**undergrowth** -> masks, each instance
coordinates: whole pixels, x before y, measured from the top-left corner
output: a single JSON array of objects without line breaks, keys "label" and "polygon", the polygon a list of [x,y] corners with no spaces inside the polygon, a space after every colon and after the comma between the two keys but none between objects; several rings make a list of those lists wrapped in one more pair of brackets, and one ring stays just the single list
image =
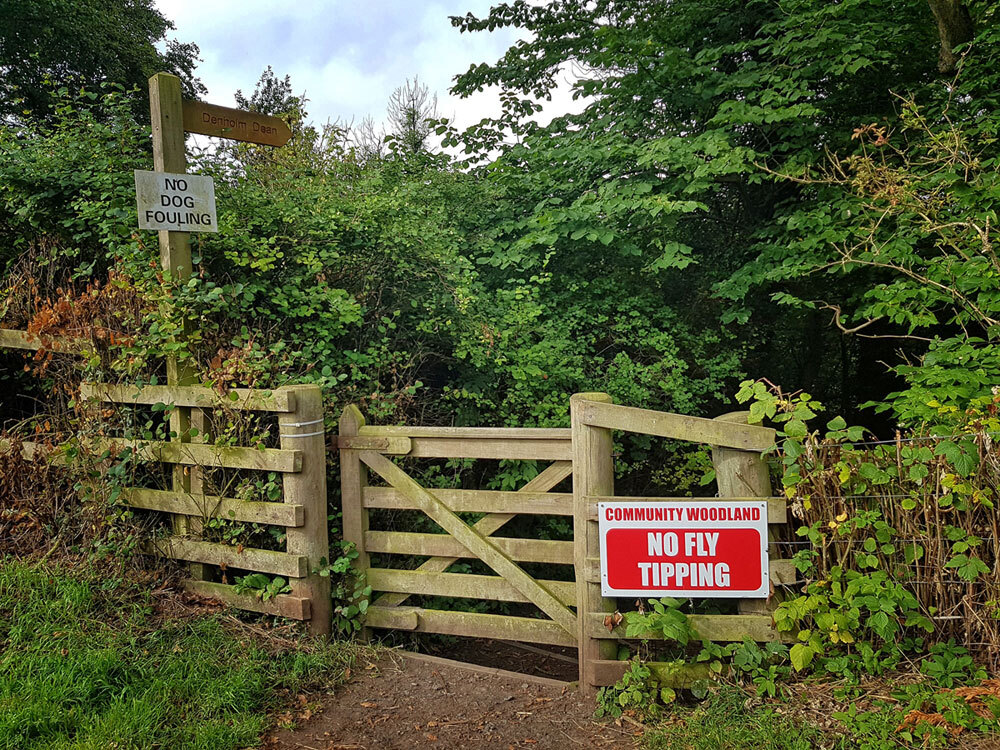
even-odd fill
[{"label": "undergrowth", "polygon": [[309,640],[269,639],[232,631],[220,616],[198,616],[166,621],[157,615],[148,588],[91,570],[71,570],[62,564],[43,568],[8,559],[0,561],[0,750],[131,748],[181,748],[221,750],[256,745],[269,722],[268,712],[281,706],[293,692],[337,683],[356,656],[358,647],[343,642],[325,646]]}]

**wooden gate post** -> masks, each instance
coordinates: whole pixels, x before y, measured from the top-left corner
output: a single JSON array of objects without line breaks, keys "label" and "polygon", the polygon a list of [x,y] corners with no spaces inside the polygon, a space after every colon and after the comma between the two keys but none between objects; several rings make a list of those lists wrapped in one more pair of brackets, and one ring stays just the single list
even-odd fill
[{"label": "wooden gate post", "polygon": [[[183,126],[181,80],[176,76],[165,73],[158,73],[149,79],[150,108],[154,171],[182,174],[186,173],[185,132]],[[189,233],[161,230],[158,234],[161,268],[172,281],[179,282],[191,277],[192,265]],[[173,469],[172,490],[187,494],[201,489],[200,476],[201,468],[176,465]],[[166,358],[167,385],[190,385],[196,382],[197,376],[190,364],[174,356]],[[174,407],[170,417],[170,430],[175,434],[174,441],[190,442],[189,430],[192,426],[192,409],[185,407]],[[172,519],[173,532],[179,536],[197,535],[200,530],[198,523],[180,514],[173,514]],[[199,563],[189,563],[190,577],[204,581],[207,577],[205,566]],[[197,416],[193,422],[204,427],[204,420]]]},{"label": "wooden gate post", "polygon": [[[360,460],[358,451],[350,449],[340,449],[341,494],[343,521],[343,537],[345,541],[353,543],[358,554],[352,565],[356,575],[363,577],[370,565],[370,558],[365,545],[365,536],[369,527],[369,514],[363,505],[363,489],[368,483],[367,467]],[[352,404],[345,408],[339,421],[339,436],[358,436],[365,423],[365,419],[359,408]],[[369,641],[372,629],[363,626],[358,635],[363,641]]]},{"label": "wooden gate post", "polygon": [[[712,446],[712,459],[715,470],[719,497],[772,497],[772,492],[769,471],[763,455],[758,452]],[[743,599],[738,602],[740,614],[765,614],[770,612],[767,600]],[[740,424],[748,424],[749,412],[739,411],[721,415],[715,420]],[[774,558],[776,550],[774,544],[769,543],[769,555]],[[770,541],[773,527],[769,525],[768,532]]]},{"label": "wooden gate post", "polygon": [[595,612],[615,612],[615,602],[602,596],[600,583],[588,581],[590,567],[595,565],[599,568],[600,545],[597,521],[590,520],[589,496],[610,496],[614,494],[613,438],[611,430],[587,425],[583,419],[583,406],[588,402],[612,403],[611,397],[603,393],[577,393],[570,400],[573,464],[574,538],[574,555],[576,586],[578,655],[580,691],[586,696],[593,696],[597,691],[594,662],[615,658],[617,647],[613,640],[592,638],[589,629],[589,614]]},{"label": "wooden gate post", "polygon": [[326,478],[326,448],[322,391],[318,385],[298,385],[282,388],[295,394],[295,411],[280,414],[278,420],[281,448],[301,451],[302,467],[300,472],[287,472],[282,475],[284,502],[304,505],[304,525],[300,527],[288,527],[286,531],[287,553],[307,556],[308,560],[307,578],[289,580],[293,596],[311,599],[310,632],[315,635],[330,635],[332,622],[331,580],[313,572],[323,558],[330,559]]}]

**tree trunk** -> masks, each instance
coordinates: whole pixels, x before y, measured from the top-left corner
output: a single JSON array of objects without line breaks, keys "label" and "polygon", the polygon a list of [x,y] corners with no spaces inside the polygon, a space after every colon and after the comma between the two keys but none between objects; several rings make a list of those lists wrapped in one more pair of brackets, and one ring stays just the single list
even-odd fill
[{"label": "tree trunk", "polygon": [[951,73],[955,71],[957,65],[958,57],[954,52],[956,46],[969,42],[974,38],[974,25],[968,9],[961,0],[927,0],[937,22],[940,40],[939,63],[939,70],[943,73]]}]

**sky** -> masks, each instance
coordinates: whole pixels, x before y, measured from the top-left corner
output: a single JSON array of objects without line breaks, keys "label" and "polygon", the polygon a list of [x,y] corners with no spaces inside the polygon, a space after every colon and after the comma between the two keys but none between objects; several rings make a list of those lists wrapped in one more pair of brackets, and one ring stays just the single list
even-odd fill
[{"label": "sky", "polygon": [[[202,60],[196,72],[208,89],[207,101],[226,106],[235,106],[233,95],[238,88],[249,96],[264,69],[270,64],[278,76],[290,75],[294,93],[306,92],[308,117],[318,125],[328,121],[359,122],[368,114],[378,123],[384,122],[386,102],[394,89],[415,76],[438,95],[438,111],[461,128],[499,112],[497,92],[487,91],[464,100],[447,94],[454,76],[467,70],[470,64],[496,61],[518,37],[510,29],[462,35],[449,21],[449,15],[486,14],[491,4],[485,0],[367,0],[297,0],[288,3],[271,0],[155,0],[159,10],[177,26],[171,37],[198,44]],[[538,119],[543,122],[577,108],[564,85]]]}]

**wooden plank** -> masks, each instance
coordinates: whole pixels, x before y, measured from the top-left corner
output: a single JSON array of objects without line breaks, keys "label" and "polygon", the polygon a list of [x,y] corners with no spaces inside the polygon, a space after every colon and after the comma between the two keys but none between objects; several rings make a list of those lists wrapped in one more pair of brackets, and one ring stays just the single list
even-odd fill
[{"label": "wooden plank", "polygon": [[[440,596],[518,602],[530,602],[527,596],[520,593],[504,577],[456,573],[446,573],[378,568],[368,568],[367,581],[374,590],[405,593],[412,595]],[[575,606],[575,582],[537,580],[538,584],[545,587],[565,606]]]},{"label": "wooden plank", "polygon": [[[782,635],[773,627],[771,616],[765,615],[735,615],[688,615],[688,619],[692,627],[701,638],[721,642],[739,642],[748,637],[752,640],[760,642],[779,641]],[[591,638],[606,640],[613,639],[626,639],[624,623],[617,627],[610,633],[603,623],[606,613],[589,613],[586,619]],[[662,638],[658,633],[649,632],[628,640],[658,640]]]},{"label": "wooden plank", "polygon": [[0,348],[9,348],[35,351],[42,349],[53,352],[72,354],[77,354],[92,347],[86,339],[60,336],[37,336],[22,330],[0,329]]},{"label": "wooden plank", "polygon": [[188,132],[246,142],[277,147],[284,145],[291,138],[291,131],[284,121],[274,116],[216,105],[196,100],[183,100],[183,129]]},{"label": "wooden plank", "polygon": [[[598,524],[589,518],[589,495],[609,496],[614,494],[614,473],[613,440],[610,430],[589,425],[584,418],[588,407],[595,405],[611,405],[611,397],[603,393],[577,393],[570,400],[573,458],[574,558],[576,571],[584,571],[589,558],[600,557],[600,544]],[[578,644],[579,681],[581,692],[588,697],[593,697],[596,693],[593,665],[596,661],[614,658],[616,646],[591,637],[585,614],[596,611],[615,612],[616,605],[613,600],[603,597],[600,585],[586,580],[584,575],[578,574],[576,578],[578,619],[576,631]]]},{"label": "wooden plank", "polygon": [[418,505],[427,515],[499,575],[503,577],[519,592],[570,633],[576,633],[577,618],[553,593],[540,584],[509,558],[486,537],[468,525],[430,492],[422,487],[391,461],[380,454],[368,451],[360,451],[359,456],[365,464]]},{"label": "wooden plank", "polygon": [[[340,470],[343,535],[344,541],[353,544],[358,555],[351,563],[354,574],[361,580],[370,566],[370,557],[366,548],[365,536],[369,528],[369,513],[363,503],[363,494],[368,484],[368,470],[361,461],[357,451],[343,450],[340,453]],[[339,437],[355,437],[365,425],[365,418],[357,406],[351,404],[344,409],[339,421]],[[358,635],[364,641],[369,641],[371,630],[364,625]]]},{"label": "wooden plank", "polygon": [[184,443],[151,441],[111,438],[92,441],[96,449],[107,449],[115,453],[125,450],[133,450],[139,459],[173,464],[214,468],[230,468],[282,472],[299,472],[302,467],[302,454],[301,450],[277,449],[264,449]]},{"label": "wooden plank", "polygon": [[237,593],[234,586],[198,580],[187,580],[182,582],[183,589],[198,596],[218,600],[224,604],[238,609],[299,620],[309,620],[311,616],[311,603],[310,599],[287,595],[278,595],[266,601],[259,600],[253,593]]},{"label": "wooden plank", "polygon": [[216,408],[281,412],[295,412],[296,405],[293,392],[287,389],[279,389],[272,391],[239,388],[220,393],[214,389],[205,386],[153,385],[140,386],[93,383],[81,383],[81,398],[122,404],[149,405],[160,403],[179,407]]},{"label": "wooden plank", "polygon": [[408,455],[412,457],[433,458],[506,459],[515,460],[541,460],[545,461],[572,460],[572,446],[569,440],[526,440],[505,438],[495,439],[441,438],[420,437],[412,439],[412,447]]},{"label": "wooden plank", "polygon": [[372,606],[366,611],[365,622],[368,627],[400,629],[416,632],[426,632],[462,636],[508,640],[564,646],[576,646],[576,639],[558,624],[549,620],[476,613],[425,609],[413,607],[394,607]]},{"label": "wooden plank", "polygon": [[327,455],[324,421],[323,393],[319,386],[303,384],[289,387],[295,394],[296,412],[278,415],[278,428],[282,449],[302,453],[301,471],[282,475],[283,498],[286,503],[303,505],[306,510],[306,522],[303,526],[286,529],[286,548],[289,555],[300,555],[307,560],[307,571],[300,579],[291,582],[292,594],[312,601],[312,613],[309,623],[309,632],[315,636],[330,636],[332,629],[331,577],[318,572],[323,561],[331,557],[328,532]]},{"label": "wooden plank", "polygon": [[492,427],[454,427],[365,425],[359,431],[362,436],[425,438],[451,438],[476,440],[485,439],[566,441],[571,440],[571,431],[566,428],[514,428]]},{"label": "wooden plank", "polygon": [[[365,547],[368,552],[392,554],[443,557],[458,559],[472,557],[471,553],[449,535],[402,532],[368,531],[365,535]],[[573,543],[569,541],[558,541],[491,537],[496,545],[508,556],[517,561],[573,565]]]},{"label": "wooden plank", "polygon": [[204,563],[283,576],[287,578],[302,578],[308,574],[308,560],[306,556],[274,551],[238,547],[216,543],[191,540],[174,536],[152,541],[149,546],[151,552],[173,559]]},{"label": "wooden plank", "polygon": [[410,661],[416,661],[440,667],[444,667],[497,677],[522,683],[527,682],[551,687],[566,688],[570,683],[560,680],[497,668],[483,666],[425,654],[399,650],[392,651]]},{"label": "wooden plank", "polygon": [[[435,496],[453,512],[477,512],[572,516],[572,495],[568,493],[534,492],[517,492],[474,490],[434,489]],[[365,487],[362,494],[364,508],[418,509],[415,503],[395,487]]]},{"label": "wooden plank", "polygon": [[590,401],[582,405],[581,415],[584,423],[592,426],[707,444],[750,451],[764,451],[775,444],[775,433],[773,429],[752,425],[743,425],[690,416],[674,414],[632,407]]},{"label": "wooden plank", "polygon": [[618,496],[599,496],[593,495],[586,498],[589,502],[589,516],[591,520],[598,521],[598,503],[614,503],[623,504],[677,502],[706,502],[716,504],[721,504],[731,502],[759,502],[766,499],[768,506],[768,524],[783,524],[787,522],[787,499],[779,497],[675,497],[640,497]]},{"label": "wooden plank", "polygon": [[[569,462],[555,462],[519,489],[516,494],[529,495],[537,491],[544,492],[557,485],[571,474],[573,465]],[[498,530],[515,517],[514,513],[490,513],[473,525],[474,529],[485,536],[489,536]],[[442,572],[459,560],[458,556],[433,557],[419,566],[418,570],[429,572]],[[378,599],[377,604],[384,606],[394,606],[404,603],[408,596],[402,593],[387,593]]]},{"label": "wooden plank", "polygon": [[[34,460],[37,458],[48,459],[52,465],[65,465],[68,463],[64,454],[59,451],[59,446],[49,446],[45,444],[31,441],[21,441],[21,454],[24,459],[29,460]],[[0,440],[0,454],[8,452],[12,450],[11,440],[4,438]]]},{"label": "wooden plank", "polygon": [[406,437],[381,437],[341,435],[337,438],[337,449],[342,450],[371,450],[394,455],[405,455],[411,451],[411,440]]},{"label": "wooden plank", "polygon": [[254,502],[210,495],[190,494],[159,490],[136,488],[128,488],[123,491],[121,502],[131,507],[179,514],[207,519],[218,518],[289,527],[300,527],[304,525],[305,514],[303,505],[275,502]]}]

